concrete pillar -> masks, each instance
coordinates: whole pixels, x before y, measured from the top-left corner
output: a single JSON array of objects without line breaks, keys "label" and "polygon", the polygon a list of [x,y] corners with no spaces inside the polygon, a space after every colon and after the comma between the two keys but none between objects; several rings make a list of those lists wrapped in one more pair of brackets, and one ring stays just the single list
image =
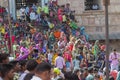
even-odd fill
[{"label": "concrete pillar", "polygon": [[10,14],[13,18],[15,21],[16,19],[16,5],[15,0],[9,0],[9,2]]}]

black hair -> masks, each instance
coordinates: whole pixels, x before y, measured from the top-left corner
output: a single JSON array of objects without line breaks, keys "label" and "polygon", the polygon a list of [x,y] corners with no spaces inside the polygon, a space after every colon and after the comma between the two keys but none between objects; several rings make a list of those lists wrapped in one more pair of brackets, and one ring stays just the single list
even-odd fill
[{"label": "black hair", "polygon": [[6,60],[8,58],[9,54],[2,54],[4,53],[0,54],[0,63],[3,63],[3,60]]},{"label": "black hair", "polygon": [[21,70],[25,70],[24,69],[26,66],[27,60],[20,60],[19,63]]},{"label": "black hair", "polygon": [[76,59],[79,60],[79,56],[76,56]]},{"label": "black hair", "polygon": [[36,68],[36,72],[40,73],[46,71],[50,71],[52,67],[49,63],[45,62],[43,62],[39,64]]},{"label": "black hair", "polygon": [[28,73],[24,78],[24,80],[31,80],[34,75],[33,73]]},{"label": "black hair", "polygon": [[89,67],[88,70],[89,73],[92,73],[93,71],[93,67]]},{"label": "black hair", "polygon": [[9,71],[13,69],[13,65],[9,64],[2,64],[2,68],[1,75],[2,73],[2,78],[4,78]]},{"label": "black hair", "polygon": [[112,50],[115,51],[116,51],[116,49]]},{"label": "black hair", "polygon": [[61,77],[56,80],[65,80]]},{"label": "black hair", "polygon": [[60,54],[59,52],[58,56],[62,56],[61,52]]},{"label": "black hair", "polygon": [[71,79],[69,80],[79,80],[78,75],[74,73],[73,72]]},{"label": "black hair", "polygon": [[27,61],[28,60],[20,60],[19,63],[21,66],[21,67],[26,65]]},{"label": "black hair", "polygon": [[17,64],[18,63],[20,62],[16,60],[11,61],[9,63],[13,65],[15,67]]},{"label": "black hair", "polygon": [[67,72],[63,75],[65,76],[65,80],[71,80],[72,76],[72,72]]},{"label": "black hair", "polygon": [[77,68],[74,72],[74,74],[76,74],[81,70],[78,69]]},{"label": "black hair", "polygon": [[29,71],[35,70],[36,66],[37,68],[38,62],[37,64],[36,60],[29,60],[26,64],[26,69]]}]

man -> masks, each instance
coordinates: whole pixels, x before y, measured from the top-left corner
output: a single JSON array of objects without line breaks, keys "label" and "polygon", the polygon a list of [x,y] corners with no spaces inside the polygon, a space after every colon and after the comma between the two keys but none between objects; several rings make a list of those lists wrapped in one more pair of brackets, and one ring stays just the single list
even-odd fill
[{"label": "man", "polygon": [[50,64],[52,63],[53,53],[51,49],[48,54],[48,60]]},{"label": "man", "polygon": [[119,63],[119,59],[120,55],[116,50],[115,48],[113,52],[113,53],[110,54],[109,59],[111,61],[110,66],[111,64],[111,72],[113,70],[117,70],[118,72]]},{"label": "man", "polygon": [[14,60],[9,63],[14,66],[13,68],[15,72],[13,80],[18,80],[19,76],[20,78],[20,72],[19,74],[20,68],[20,66],[19,61]]},{"label": "man", "polygon": [[45,5],[42,9],[42,10],[47,16],[49,13],[49,8],[47,3],[45,3]]},{"label": "man", "polygon": [[29,73],[35,73],[35,68],[37,67],[38,63],[34,60],[30,60],[26,63],[26,67],[27,71],[26,69],[23,74],[21,74],[20,78],[17,80],[24,80],[24,77]]},{"label": "man", "polygon": [[14,69],[13,65],[9,64],[3,64],[2,67],[2,72],[1,70],[2,78],[4,80],[13,80],[14,75],[14,71],[13,67]]},{"label": "man", "polygon": [[5,64],[9,63],[9,54],[0,54],[0,63],[4,63]]},{"label": "man", "polygon": [[55,66],[60,69],[62,70],[64,68],[65,64],[64,58],[62,57],[62,53],[61,55],[59,52],[58,57],[56,57],[55,62]]},{"label": "man", "polygon": [[37,17],[36,18],[36,13],[32,10],[30,13],[30,18],[31,22],[35,21]]},{"label": "man", "polygon": [[23,20],[25,20],[25,8],[23,7],[21,7],[19,11],[20,15],[20,19]]},{"label": "man", "polygon": [[94,80],[94,76],[92,75],[93,71],[93,68],[92,67],[88,69],[88,77],[87,75],[86,80]]},{"label": "man", "polygon": [[51,65],[49,63],[43,62],[44,63],[40,63],[36,68],[35,76],[33,76],[31,80],[51,80]]}]

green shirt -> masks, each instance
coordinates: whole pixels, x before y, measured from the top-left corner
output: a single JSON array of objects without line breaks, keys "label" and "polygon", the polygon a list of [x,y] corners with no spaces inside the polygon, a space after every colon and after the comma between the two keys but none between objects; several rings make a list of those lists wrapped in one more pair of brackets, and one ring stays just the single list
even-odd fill
[{"label": "green shirt", "polygon": [[43,12],[47,14],[49,14],[49,10],[48,6],[44,6],[42,9]]}]

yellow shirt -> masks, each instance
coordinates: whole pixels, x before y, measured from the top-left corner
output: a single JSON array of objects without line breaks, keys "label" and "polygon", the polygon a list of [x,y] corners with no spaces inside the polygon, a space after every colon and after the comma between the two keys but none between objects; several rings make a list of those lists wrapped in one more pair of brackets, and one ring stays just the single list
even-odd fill
[{"label": "yellow shirt", "polygon": [[66,16],[64,14],[63,16],[63,22],[67,21],[66,20]]},{"label": "yellow shirt", "polygon": [[56,52],[53,56],[52,60],[52,64],[55,64],[55,58],[58,56]]},{"label": "yellow shirt", "polygon": [[42,9],[40,6],[38,7],[37,8],[37,14],[40,14]]},{"label": "yellow shirt", "polygon": [[4,27],[0,27],[0,32],[3,34],[5,34],[5,28]]}]

